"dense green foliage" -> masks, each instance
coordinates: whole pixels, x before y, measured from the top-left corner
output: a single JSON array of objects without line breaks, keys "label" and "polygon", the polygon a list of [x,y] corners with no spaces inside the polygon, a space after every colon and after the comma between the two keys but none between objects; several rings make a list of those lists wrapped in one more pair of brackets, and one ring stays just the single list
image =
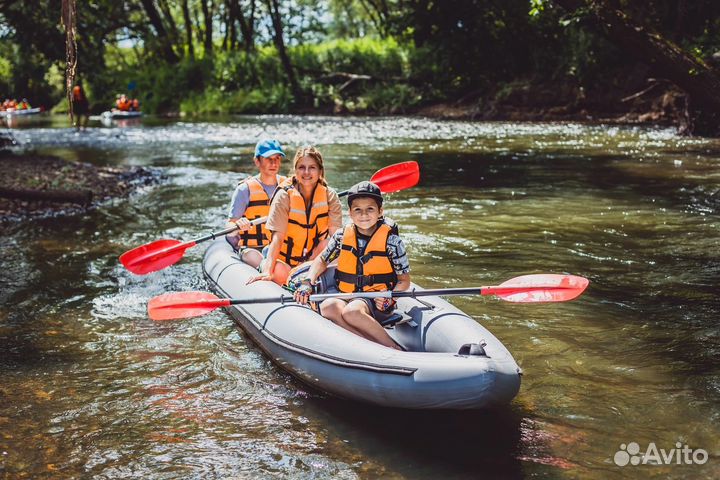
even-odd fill
[{"label": "dense green foliage", "polygon": [[[493,0],[446,0],[442,2],[395,0],[104,0],[78,3],[78,72],[85,82],[94,111],[108,109],[119,92],[139,97],[146,112],[226,113],[235,112],[339,111],[393,113],[431,102],[471,98],[489,90],[503,96],[511,86],[531,82],[569,81],[584,88],[623,84],[621,72],[633,70],[639,62],[609,42],[584,8],[564,10],[551,0],[498,2]],[[64,36],[58,21],[60,1],[48,0],[3,0],[0,4],[0,95],[31,98],[31,103],[68,109],[63,100]],[[670,38],[698,58],[706,59],[720,48],[720,3],[713,0],[633,2],[617,0],[613,1],[632,18]]]}]

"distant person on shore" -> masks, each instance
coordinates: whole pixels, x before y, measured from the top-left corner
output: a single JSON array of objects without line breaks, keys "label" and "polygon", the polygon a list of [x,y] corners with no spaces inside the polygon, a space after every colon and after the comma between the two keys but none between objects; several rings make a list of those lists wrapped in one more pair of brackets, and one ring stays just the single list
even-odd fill
[{"label": "distant person on shore", "polygon": [[89,117],[89,103],[85,94],[81,81],[78,82],[73,89],[72,94],[73,100],[72,105],[72,109],[74,120],[76,131],[86,130]]},{"label": "distant person on shore", "polygon": [[228,215],[229,219],[227,226],[238,226],[239,230],[231,233],[226,236],[227,241],[237,250],[241,252],[242,260],[253,267],[257,268],[262,260],[261,249],[269,244],[271,235],[264,224],[252,226],[250,222],[255,219],[268,216],[272,199],[279,183],[285,180],[284,176],[279,175],[281,163],[285,155],[280,144],[276,139],[260,140],[255,147],[254,162],[259,172],[257,175],[247,177],[238,184],[233,194]]}]

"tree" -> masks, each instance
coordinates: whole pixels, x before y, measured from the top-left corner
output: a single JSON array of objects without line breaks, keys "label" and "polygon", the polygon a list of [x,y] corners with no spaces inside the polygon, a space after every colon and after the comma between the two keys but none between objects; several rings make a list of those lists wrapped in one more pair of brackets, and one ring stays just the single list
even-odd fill
[{"label": "tree", "polygon": [[237,12],[237,18],[240,24],[241,33],[243,37],[243,42],[245,46],[245,52],[250,53],[254,48],[255,22],[256,4],[255,0],[250,0],[249,14],[245,16],[240,8]]},{"label": "tree", "polygon": [[204,27],[203,43],[205,56],[208,57],[212,56],[213,48],[213,24],[214,4],[213,0],[200,0],[201,8],[203,13]]},{"label": "tree", "polygon": [[173,42],[164,25],[160,14],[154,4],[153,0],[140,0],[143,7],[152,26],[155,31],[157,40],[160,46],[160,50],[164,59],[170,63],[176,63],[180,60],[173,49]]},{"label": "tree", "polygon": [[289,83],[293,94],[298,101],[302,99],[303,94],[298,82],[292,65],[286,49],[285,42],[283,38],[283,28],[281,12],[278,0],[266,0],[265,2],[271,19],[272,27],[272,37]]},{"label": "tree", "polygon": [[188,3],[188,0],[182,0],[181,3],[182,12],[184,24],[186,41],[186,45],[188,50],[188,54],[191,60],[194,60],[194,52],[192,32],[192,25]]},{"label": "tree", "polygon": [[650,63],[660,76],[666,78],[685,91],[688,97],[687,118],[684,128],[687,133],[709,136],[720,136],[720,73],[702,60],[687,53],[676,44],[652,29],[630,18],[624,11],[605,0],[553,0],[569,12],[576,12],[581,9],[587,9],[595,20],[595,24],[606,34],[608,38],[625,52],[640,61]]}]

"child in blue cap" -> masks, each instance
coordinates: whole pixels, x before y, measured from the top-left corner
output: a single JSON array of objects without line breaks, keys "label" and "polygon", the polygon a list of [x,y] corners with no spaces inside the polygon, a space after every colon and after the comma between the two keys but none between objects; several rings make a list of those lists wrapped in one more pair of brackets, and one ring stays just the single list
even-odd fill
[{"label": "child in blue cap", "polygon": [[285,177],[279,174],[281,163],[285,155],[279,141],[274,139],[265,139],[258,142],[255,147],[254,162],[259,171],[257,175],[247,177],[239,183],[233,193],[228,215],[228,228],[235,225],[240,228],[225,237],[235,249],[242,252],[242,258],[245,263],[257,268],[262,260],[261,249],[269,244],[271,236],[264,224],[252,225],[250,221],[262,217],[267,217],[270,209],[270,203],[279,183],[285,180]]}]

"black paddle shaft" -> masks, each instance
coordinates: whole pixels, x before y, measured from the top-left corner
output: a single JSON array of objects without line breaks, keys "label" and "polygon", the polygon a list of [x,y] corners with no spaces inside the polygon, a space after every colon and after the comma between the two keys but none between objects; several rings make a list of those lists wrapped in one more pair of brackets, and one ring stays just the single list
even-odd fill
[{"label": "black paddle shaft", "polygon": [[[438,289],[398,291],[366,292],[342,293],[316,294],[310,296],[309,301],[320,301],[332,298],[346,299],[359,298],[394,298],[409,297],[414,298],[418,297],[431,296],[475,295],[483,293],[481,287],[469,287],[467,288],[456,288]],[[294,303],[294,297],[287,295],[281,295],[280,297],[239,299],[230,299],[230,305],[261,303]]]},{"label": "black paddle shaft", "polygon": [[[233,232],[240,227],[233,226],[217,232],[212,232],[206,235],[193,240],[190,242],[197,244],[209,240],[213,240],[219,237],[221,237]],[[348,195],[349,191],[350,190],[346,190],[339,193],[338,192],[338,196],[341,197]],[[262,222],[257,223],[264,223],[266,220],[266,216]],[[253,225],[255,225],[255,221],[252,221]]]}]

